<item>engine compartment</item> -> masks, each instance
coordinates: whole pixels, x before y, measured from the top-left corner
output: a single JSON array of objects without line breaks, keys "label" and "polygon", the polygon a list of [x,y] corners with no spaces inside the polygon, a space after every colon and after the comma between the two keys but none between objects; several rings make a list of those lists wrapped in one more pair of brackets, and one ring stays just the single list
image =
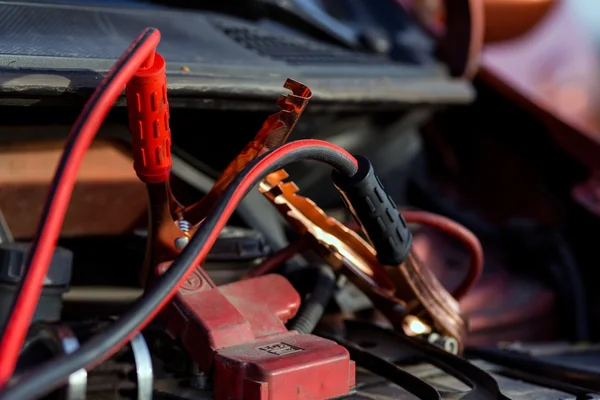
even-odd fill
[{"label": "engine compartment", "polygon": [[[74,5],[45,6],[28,2],[0,3],[0,16],[24,15],[36,30],[2,36],[0,50],[15,46],[2,69],[0,106],[6,116],[0,127],[0,317],[3,322],[0,399],[48,398],[69,399],[316,399],[505,398],[592,399],[598,397],[598,301],[591,276],[597,261],[593,236],[599,220],[571,191],[588,176],[588,167],[565,152],[546,132],[546,126],[480,79],[472,83],[451,77],[434,59],[384,60],[369,52],[346,48],[338,43],[323,43],[315,33],[283,32],[260,21],[221,12],[218,7],[198,11]],[[131,68],[124,95],[116,88],[97,136],[80,162],[64,220],[56,232],[58,248],[43,262],[31,255],[53,241],[39,218],[49,226],[62,185],[51,181],[69,168],[65,158],[77,147],[77,133],[94,104],[91,100],[77,118],[92,89],[110,84],[111,76],[160,31],[161,44]],[[41,296],[22,347],[9,339],[21,311],[16,295],[27,297],[22,280],[37,263],[50,269],[42,277]],[[108,68],[127,46],[121,43],[148,20],[159,30],[146,29],[113,70]],[[104,46],[89,47],[97,35],[108,33]],[[206,51],[203,57],[187,57],[194,45]],[[6,351],[16,347],[14,372]],[[39,43],[39,48],[14,44],[14,40]],[[79,36],[80,49],[64,40]],[[75,21],[62,27],[49,20]],[[198,44],[197,28],[206,33]]]}]

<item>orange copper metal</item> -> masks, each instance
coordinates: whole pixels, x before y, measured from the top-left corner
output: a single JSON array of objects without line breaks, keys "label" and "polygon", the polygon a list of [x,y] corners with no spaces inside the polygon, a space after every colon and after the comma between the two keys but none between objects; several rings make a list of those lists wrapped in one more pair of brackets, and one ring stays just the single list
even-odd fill
[{"label": "orange copper metal", "polygon": [[[182,251],[175,244],[176,239],[184,237],[190,238],[196,231],[199,225],[213,206],[223,191],[231,182],[234,177],[250,162],[258,156],[284,143],[287,139],[312,96],[310,89],[301,83],[288,78],[283,87],[292,92],[281,96],[276,104],[282,109],[273,115],[269,116],[256,136],[228,166],[221,175],[209,193],[195,204],[186,207],[178,202],[172,193],[168,182],[147,185],[150,204],[149,220],[149,237],[145,264],[143,269],[142,278],[146,283],[149,269],[163,262],[170,261]],[[176,223],[181,220],[189,222],[191,228],[187,231],[182,231]]]},{"label": "orange copper metal", "polygon": [[311,90],[303,84],[288,78],[283,86],[292,92],[291,94],[281,95],[277,103],[281,110],[267,118],[257,135],[225,169],[209,193],[198,202],[182,210],[188,220],[198,224],[206,215],[214,205],[219,196],[232,180],[250,161],[274,148],[284,144],[312,96]]},{"label": "orange copper metal", "polygon": [[461,352],[466,334],[466,324],[461,316],[458,304],[428,269],[423,266],[414,253],[410,254],[406,262],[397,266],[381,265],[377,260],[375,250],[357,234],[333,218],[329,216],[312,201],[297,194],[299,189],[292,181],[284,181],[289,175],[282,169],[271,174],[260,184],[259,189],[274,205],[286,219],[301,235],[304,240],[327,262],[338,271],[347,275],[352,282],[368,296],[373,303],[386,317],[396,329],[405,329],[405,320],[408,315],[413,315],[443,334],[456,338]]},{"label": "orange copper metal", "polygon": [[175,241],[180,237],[184,237],[194,233],[195,229],[189,232],[184,232],[178,227],[172,212],[178,205],[170,189],[168,180],[166,183],[146,184],[147,188],[149,204],[149,210],[148,235],[146,253],[145,259],[141,274],[142,283],[146,284],[151,276],[149,271],[156,266],[164,262],[172,260],[182,251],[175,246]]},{"label": "orange copper metal", "polygon": [[[358,235],[334,219],[328,216],[310,200],[297,195],[298,187],[292,182],[283,182],[288,176],[285,171],[281,170],[269,175],[260,185],[261,191],[302,235],[305,241],[336,269],[344,273],[365,293],[369,296],[375,307],[382,311],[397,329],[405,329],[407,311],[445,335],[455,338],[461,351],[466,329],[465,322],[460,316],[457,303],[439,283],[433,274],[423,267],[413,253],[404,264],[397,266],[386,266],[379,264],[374,249]],[[293,93],[281,97],[278,102],[282,110],[268,118],[255,138],[225,170],[211,191],[200,201],[187,208],[179,204],[170,191],[169,182],[147,185],[150,201],[150,228],[145,273],[152,267],[174,258],[181,251],[175,244],[177,239],[183,236],[191,236],[234,176],[256,157],[285,142],[311,97],[311,90],[298,82],[288,80],[285,85]],[[192,225],[188,232],[182,232],[176,221],[184,219]]]}]

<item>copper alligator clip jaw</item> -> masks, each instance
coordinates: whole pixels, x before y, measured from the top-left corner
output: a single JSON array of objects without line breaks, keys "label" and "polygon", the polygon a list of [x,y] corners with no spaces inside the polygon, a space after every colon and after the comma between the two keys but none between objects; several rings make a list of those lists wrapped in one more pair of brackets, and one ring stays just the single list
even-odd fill
[{"label": "copper alligator clip jaw", "polygon": [[207,195],[193,205],[186,207],[182,210],[188,220],[198,223],[202,220],[214,205],[219,196],[235,177],[246,165],[257,157],[285,143],[312,96],[311,90],[303,84],[288,78],[283,86],[292,93],[279,96],[277,105],[282,110],[268,117],[255,137],[226,168]]},{"label": "copper alligator clip jaw", "polygon": [[410,334],[407,316],[416,317],[443,335],[454,338],[458,345],[458,352],[462,351],[466,330],[466,321],[461,317],[458,304],[433,275],[412,252],[404,263],[396,266],[382,265],[378,262],[374,248],[354,232],[333,218],[328,216],[311,200],[297,194],[299,189],[292,181],[284,181],[289,175],[282,169],[269,175],[260,185],[259,190],[266,196],[293,227],[300,233],[302,238],[327,262],[338,271],[344,274],[362,291],[368,296],[376,308],[380,310],[395,328]]},{"label": "copper alligator clip jaw", "polygon": [[[289,78],[283,86],[292,93],[281,95],[277,103],[281,110],[267,118],[257,135],[227,167],[207,195],[193,205],[185,206],[178,202],[171,191],[168,177],[157,182],[146,182],[149,198],[149,230],[145,262],[142,272],[142,281],[148,284],[149,272],[156,266],[174,258],[179,254],[213,206],[223,191],[246,165],[258,156],[284,143],[287,139],[312,96],[310,89],[301,83]],[[139,116],[131,117],[131,112],[136,112],[138,90],[130,96],[128,92],[128,108],[131,107],[130,121],[139,121]],[[160,141],[164,152],[171,151],[165,148],[170,146],[170,131],[166,122],[166,128],[163,133],[164,139]],[[164,106],[162,118],[168,121],[168,104],[166,100],[166,90],[160,92],[164,98],[160,106]],[[134,133],[138,126],[137,123],[131,123],[132,135],[139,137],[141,133]],[[149,154],[155,148],[145,148],[140,154]],[[150,120],[149,125],[156,124],[155,120]]]},{"label": "copper alligator clip jaw", "polygon": [[[174,258],[180,253],[223,191],[236,175],[254,158],[284,143],[287,139],[311,97],[311,90],[301,83],[288,79],[284,86],[293,93],[281,96],[277,104],[282,109],[267,119],[253,141],[230,163],[211,190],[202,200],[188,207],[181,205],[172,194],[169,183],[171,134],[168,121],[169,117],[164,60],[157,53],[153,66],[143,71],[127,85],[127,99],[137,175],[147,184],[150,205],[149,212],[149,231],[145,263],[142,273],[144,283],[148,283],[150,269]],[[298,189],[292,182],[282,183],[287,176],[284,170],[270,175],[261,185],[261,190],[290,222],[332,266],[346,273],[358,287],[362,289],[397,328],[401,327],[408,308],[431,322],[435,327],[462,342],[464,324],[457,312],[458,308],[453,299],[444,297],[445,291],[433,276],[428,275],[426,269],[418,269],[419,263],[410,260],[398,267],[383,266],[378,263],[373,248],[357,235],[326,214],[308,199],[295,195]]]}]

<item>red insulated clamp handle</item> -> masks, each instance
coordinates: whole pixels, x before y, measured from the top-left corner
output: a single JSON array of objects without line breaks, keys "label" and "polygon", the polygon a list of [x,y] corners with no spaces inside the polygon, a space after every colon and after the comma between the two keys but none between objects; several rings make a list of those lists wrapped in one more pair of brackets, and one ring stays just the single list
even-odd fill
[{"label": "red insulated clamp handle", "polygon": [[126,86],[126,95],[130,130],[132,137],[134,168],[139,178],[146,183],[162,183],[168,180],[172,163],[171,156],[171,134],[169,124],[169,108],[167,98],[166,65],[163,57],[156,52],[152,65],[146,68],[142,67]]}]

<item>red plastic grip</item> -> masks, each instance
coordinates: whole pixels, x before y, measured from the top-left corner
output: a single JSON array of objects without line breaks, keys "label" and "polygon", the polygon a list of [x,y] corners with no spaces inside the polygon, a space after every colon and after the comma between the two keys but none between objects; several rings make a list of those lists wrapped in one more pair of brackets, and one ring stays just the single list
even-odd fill
[{"label": "red plastic grip", "polygon": [[130,132],[132,137],[134,168],[139,178],[146,183],[161,183],[168,180],[172,163],[171,156],[171,134],[169,124],[169,108],[167,98],[166,65],[163,57],[156,52],[152,65],[146,68],[140,68],[134,77],[126,86],[126,93]]}]

